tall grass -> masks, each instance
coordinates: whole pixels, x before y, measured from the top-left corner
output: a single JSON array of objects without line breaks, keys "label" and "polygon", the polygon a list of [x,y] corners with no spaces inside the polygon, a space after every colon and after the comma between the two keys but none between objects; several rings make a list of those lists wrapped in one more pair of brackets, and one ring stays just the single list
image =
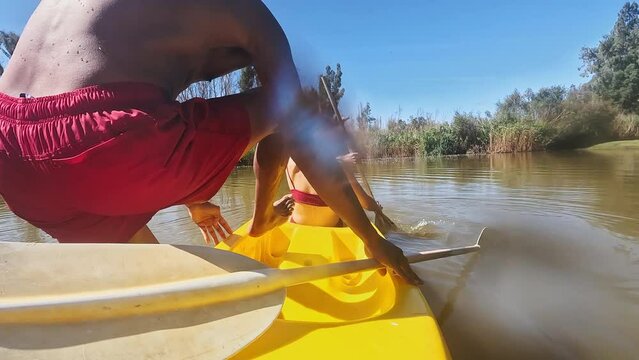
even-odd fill
[{"label": "tall grass", "polygon": [[639,139],[639,115],[635,114],[620,114],[615,117],[613,124],[613,133],[616,138],[623,140],[635,139]]},{"label": "tall grass", "polygon": [[546,149],[552,137],[554,130],[548,126],[531,122],[516,122],[510,124],[493,126],[489,135],[490,138],[489,145],[485,152],[492,153],[506,153],[521,152],[538,151]]},{"label": "tall grass", "polygon": [[359,131],[357,137],[368,151],[368,156],[374,158],[456,154],[471,152],[484,152],[489,142],[488,122],[483,118],[477,115],[456,113],[452,123],[438,123],[429,118],[419,117],[413,117],[407,121],[399,120],[390,122],[387,128],[383,129],[377,127],[363,131]]},{"label": "tall grass", "polygon": [[438,123],[429,119],[411,118],[407,121],[393,119],[386,128],[373,127],[368,129],[359,129],[357,137],[368,151],[368,157],[375,158],[442,155],[477,153],[504,153],[538,151],[550,149],[567,149],[587,147],[597,143],[614,140],[639,138],[639,114],[623,114],[614,106],[598,97],[585,86],[568,90],[562,87],[541,88],[537,93],[529,90],[523,93],[516,91],[498,103],[496,113],[483,116],[467,113],[456,113],[451,122]]}]

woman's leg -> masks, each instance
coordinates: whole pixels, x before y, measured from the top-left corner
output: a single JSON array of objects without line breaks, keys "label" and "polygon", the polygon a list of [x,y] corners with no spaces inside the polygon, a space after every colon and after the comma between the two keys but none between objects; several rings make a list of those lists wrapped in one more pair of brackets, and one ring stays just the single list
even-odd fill
[{"label": "woman's leg", "polygon": [[138,231],[129,241],[129,243],[134,244],[159,244],[159,242],[147,225],[146,225]]},{"label": "woman's leg", "polygon": [[294,202],[291,195],[286,195],[277,201],[273,202],[277,194],[277,191],[282,180],[284,172],[289,156],[285,149],[281,137],[277,134],[272,134],[263,139],[257,147],[254,159],[253,167],[256,178],[256,201],[253,214],[253,219],[249,233],[252,236],[259,236],[272,229],[286,222],[292,213]]}]

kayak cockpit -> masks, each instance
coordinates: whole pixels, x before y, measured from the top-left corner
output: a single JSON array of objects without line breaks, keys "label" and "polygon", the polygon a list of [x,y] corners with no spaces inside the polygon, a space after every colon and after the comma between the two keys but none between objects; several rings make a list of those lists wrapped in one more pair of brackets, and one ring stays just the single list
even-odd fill
[{"label": "kayak cockpit", "polygon": [[[394,307],[396,296],[396,286],[394,278],[374,270],[323,279],[290,287],[287,291],[287,297],[280,318],[290,321],[334,323],[365,320],[385,314]],[[289,269],[304,266],[314,266],[367,258],[362,241],[348,228],[324,228],[290,224],[286,224],[260,237],[249,237],[246,225],[235,232],[236,235],[218,246],[255,259],[271,267]]]}]

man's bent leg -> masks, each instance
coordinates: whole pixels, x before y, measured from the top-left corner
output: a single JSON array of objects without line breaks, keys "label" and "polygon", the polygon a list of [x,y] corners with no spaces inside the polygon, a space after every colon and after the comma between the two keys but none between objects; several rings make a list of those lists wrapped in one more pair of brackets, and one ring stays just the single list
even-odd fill
[{"label": "man's bent leg", "polygon": [[245,152],[257,145],[253,166],[256,179],[256,202],[253,215],[253,219],[249,233],[253,236],[258,236],[285,222],[292,213],[294,202],[290,194],[274,202],[277,190],[282,179],[289,156],[280,134],[273,134],[279,124],[272,115],[271,106],[263,89],[255,89],[245,93],[232,96],[242,103],[249,115],[251,127],[251,138]]},{"label": "man's bent leg", "polygon": [[257,147],[253,166],[256,179],[256,201],[253,216],[253,220],[249,232],[250,236],[259,236],[275,227],[280,225],[287,221],[292,212],[293,202],[292,198],[289,194],[274,203],[276,192],[282,179],[289,156],[286,150],[281,137],[279,134],[272,134],[263,139]]}]

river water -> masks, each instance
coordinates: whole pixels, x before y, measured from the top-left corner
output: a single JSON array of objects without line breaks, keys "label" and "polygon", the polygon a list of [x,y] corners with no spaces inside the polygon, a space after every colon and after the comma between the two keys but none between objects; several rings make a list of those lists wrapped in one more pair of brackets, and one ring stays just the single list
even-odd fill
[{"label": "river water", "polygon": [[[454,359],[639,359],[639,151],[574,151],[553,153],[534,153],[396,161],[367,165],[368,178],[386,213],[413,235],[393,235],[392,240],[408,251],[471,244],[483,226],[488,228],[483,236],[481,253],[434,261],[415,266],[425,282],[422,289],[438,319]],[[254,180],[251,169],[237,169],[215,199],[232,225],[237,226],[249,219],[253,201]],[[182,207],[175,207],[161,211],[149,225],[161,242],[200,244],[200,235]],[[19,241],[54,241],[15,217],[0,202],[0,240]]]}]

